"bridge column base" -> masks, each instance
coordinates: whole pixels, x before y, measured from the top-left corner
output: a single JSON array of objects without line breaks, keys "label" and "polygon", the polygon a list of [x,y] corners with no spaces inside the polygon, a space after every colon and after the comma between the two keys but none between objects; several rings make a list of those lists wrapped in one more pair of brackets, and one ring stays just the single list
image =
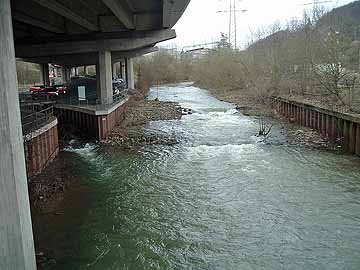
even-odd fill
[{"label": "bridge column base", "polygon": [[36,268],[34,247],[29,202],[22,135],[16,73],[15,57],[12,25],[10,5],[10,0],[2,0],[0,3],[0,38],[1,42],[0,51],[0,80],[1,84],[0,91],[0,147],[1,151],[0,156],[0,270],[35,270]]}]

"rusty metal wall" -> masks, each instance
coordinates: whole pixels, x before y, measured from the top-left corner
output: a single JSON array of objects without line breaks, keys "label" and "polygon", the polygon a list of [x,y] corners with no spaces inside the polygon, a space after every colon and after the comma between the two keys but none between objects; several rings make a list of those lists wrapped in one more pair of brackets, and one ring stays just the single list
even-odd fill
[{"label": "rusty metal wall", "polygon": [[40,173],[49,163],[55,159],[59,151],[58,132],[57,125],[48,130],[32,139],[24,143],[25,158],[28,180]]},{"label": "rusty metal wall", "polygon": [[60,124],[65,123],[71,124],[80,129],[84,134],[88,136],[96,139],[99,141],[106,139],[106,138],[116,125],[120,124],[125,118],[126,104],[125,103],[107,115],[103,115],[99,116],[91,114],[84,112],[61,108],[56,108],[55,113],[57,117]]},{"label": "rusty metal wall", "polygon": [[303,126],[316,130],[324,136],[329,138],[333,142],[340,143],[344,150],[346,152],[360,156],[360,119],[352,115],[335,112],[326,109],[320,108],[310,105],[278,98],[276,98],[275,101],[277,112],[286,117]]}]

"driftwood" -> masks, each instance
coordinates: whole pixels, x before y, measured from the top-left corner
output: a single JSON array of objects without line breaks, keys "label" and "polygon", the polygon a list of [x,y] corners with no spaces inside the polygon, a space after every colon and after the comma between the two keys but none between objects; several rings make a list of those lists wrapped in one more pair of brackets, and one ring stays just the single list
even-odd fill
[{"label": "driftwood", "polygon": [[272,123],[269,127],[268,127],[265,122],[261,117],[259,120],[259,131],[257,135],[259,137],[264,137],[264,140],[268,137],[271,132],[273,125]]}]

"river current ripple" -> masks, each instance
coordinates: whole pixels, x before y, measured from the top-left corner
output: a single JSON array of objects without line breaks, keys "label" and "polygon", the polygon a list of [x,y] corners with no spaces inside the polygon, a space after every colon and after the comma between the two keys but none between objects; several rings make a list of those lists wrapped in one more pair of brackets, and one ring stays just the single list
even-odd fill
[{"label": "river current ripple", "polygon": [[73,151],[80,161],[78,168],[85,177],[93,191],[91,205],[86,209],[80,225],[73,230],[65,245],[70,252],[56,263],[57,269],[222,269],[307,269],[360,269],[360,162],[358,158],[330,152],[287,146],[283,129],[275,126],[266,144],[253,135],[259,130],[257,120],[237,112],[232,104],[222,102],[209,95],[206,91],[184,83],[175,85],[156,87],[151,89],[149,98],[179,102],[182,106],[193,109],[193,115],[184,116],[182,120],[153,122],[146,129],[152,132],[161,132],[177,138],[181,142],[174,146],[148,146],[136,152],[107,152],[93,145]]}]

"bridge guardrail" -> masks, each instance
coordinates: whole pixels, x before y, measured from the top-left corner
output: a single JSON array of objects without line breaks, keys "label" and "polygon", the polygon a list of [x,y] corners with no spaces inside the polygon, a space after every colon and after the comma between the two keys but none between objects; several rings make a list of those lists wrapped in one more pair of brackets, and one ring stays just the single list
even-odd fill
[{"label": "bridge guardrail", "polygon": [[59,98],[57,101],[58,104],[86,107],[93,109],[100,110],[105,109],[124,100],[127,96],[128,95],[128,91],[127,90],[113,96],[111,100],[111,98],[105,99],[99,99],[98,100],[97,95],[92,95],[88,96],[87,95],[85,99],[80,99],[76,96],[64,97]]},{"label": "bridge guardrail", "polygon": [[37,110],[36,106],[22,106],[21,109],[21,117],[23,136],[27,135],[37,130],[45,125],[50,122],[50,120],[54,119],[53,109],[53,105],[45,109],[39,110]]}]

